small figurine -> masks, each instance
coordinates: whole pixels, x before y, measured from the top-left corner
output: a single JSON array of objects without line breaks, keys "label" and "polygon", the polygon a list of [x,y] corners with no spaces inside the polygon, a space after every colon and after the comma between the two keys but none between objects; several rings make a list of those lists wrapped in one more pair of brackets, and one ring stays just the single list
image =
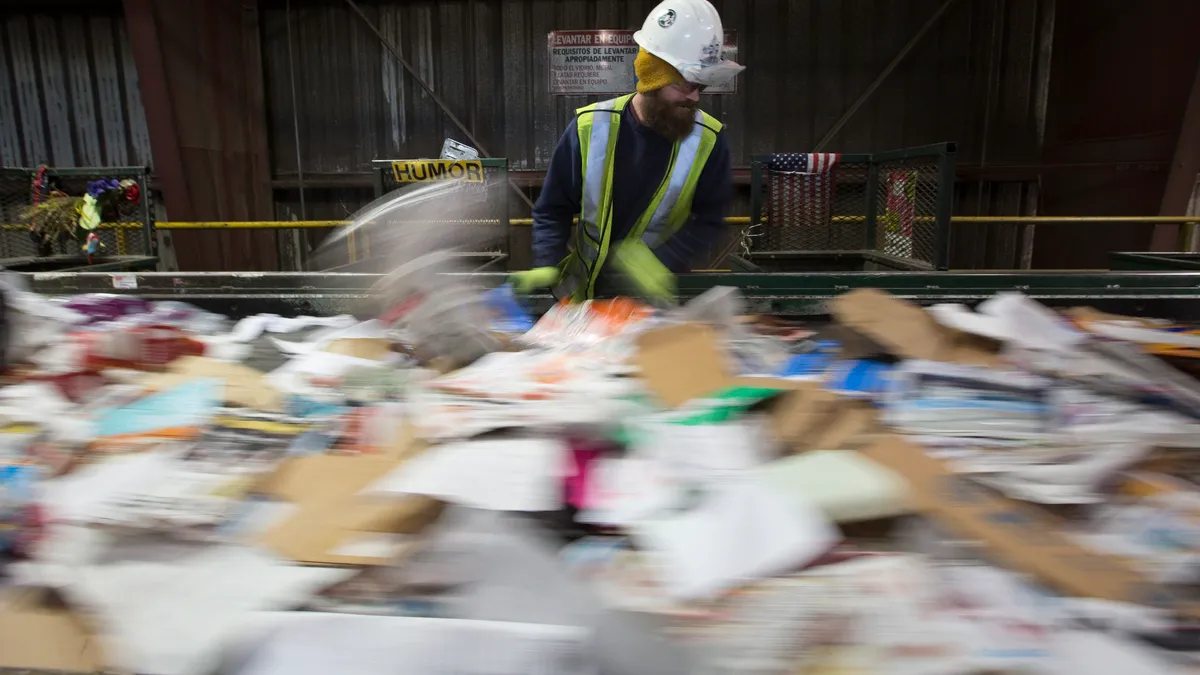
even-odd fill
[{"label": "small figurine", "polygon": [[88,264],[92,264],[93,258],[100,250],[106,247],[95,232],[90,232],[87,236],[85,244],[82,248],[86,255]]}]

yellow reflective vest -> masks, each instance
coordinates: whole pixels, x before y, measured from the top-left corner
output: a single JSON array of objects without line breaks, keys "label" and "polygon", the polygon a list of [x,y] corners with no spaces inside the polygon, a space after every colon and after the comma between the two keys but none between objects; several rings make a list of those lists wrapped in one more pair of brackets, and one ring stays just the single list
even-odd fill
[{"label": "yellow reflective vest", "polygon": [[[578,225],[572,233],[570,251],[560,265],[563,275],[554,289],[555,296],[579,301],[593,297],[597,279],[609,253],[611,234],[613,165],[622,112],[634,96],[630,94],[616,99],[599,102],[576,110],[582,165],[583,184]],[[654,197],[629,234],[653,249],[672,237],[688,220],[699,176],[714,147],[723,123],[697,109],[695,126],[689,136],[675,143],[667,170]]]}]

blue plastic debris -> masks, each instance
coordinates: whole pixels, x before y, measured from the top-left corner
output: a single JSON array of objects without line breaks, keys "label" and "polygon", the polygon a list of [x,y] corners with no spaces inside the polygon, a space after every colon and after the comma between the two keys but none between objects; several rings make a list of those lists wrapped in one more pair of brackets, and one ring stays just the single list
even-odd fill
[{"label": "blue plastic debris", "polygon": [[845,360],[834,363],[827,371],[826,389],[849,396],[874,397],[881,395],[886,389],[889,376],[895,366],[881,362],[869,360]]},{"label": "blue plastic debris", "polygon": [[489,327],[493,331],[505,333],[525,333],[533,327],[535,319],[525,310],[517,299],[510,284],[506,284],[488,291],[484,295],[484,304],[491,314],[491,323]]}]

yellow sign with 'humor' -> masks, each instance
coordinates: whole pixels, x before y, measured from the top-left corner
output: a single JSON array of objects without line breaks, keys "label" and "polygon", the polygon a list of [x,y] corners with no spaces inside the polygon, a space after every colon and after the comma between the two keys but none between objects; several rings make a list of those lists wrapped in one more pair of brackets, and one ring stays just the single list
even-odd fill
[{"label": "yellow sign with 'humor'", "polygon": [[477,160],[399,160],[391,162],[394,179],[397,183],[434,182],[443,181],[459,181],[479,183],[483,183],[483,169],[481,161]]}]

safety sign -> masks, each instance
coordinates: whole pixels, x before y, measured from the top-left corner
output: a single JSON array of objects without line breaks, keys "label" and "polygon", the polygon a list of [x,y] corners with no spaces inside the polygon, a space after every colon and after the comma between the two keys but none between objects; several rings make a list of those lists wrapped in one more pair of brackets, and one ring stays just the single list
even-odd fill
[{"label": "safety sign", "polygon": [[392,162],[392,170],[395,183],[406,183],[446,181],[459,181],[477,183],[484,182],[482,162],[478,160],[397,160]]}]

